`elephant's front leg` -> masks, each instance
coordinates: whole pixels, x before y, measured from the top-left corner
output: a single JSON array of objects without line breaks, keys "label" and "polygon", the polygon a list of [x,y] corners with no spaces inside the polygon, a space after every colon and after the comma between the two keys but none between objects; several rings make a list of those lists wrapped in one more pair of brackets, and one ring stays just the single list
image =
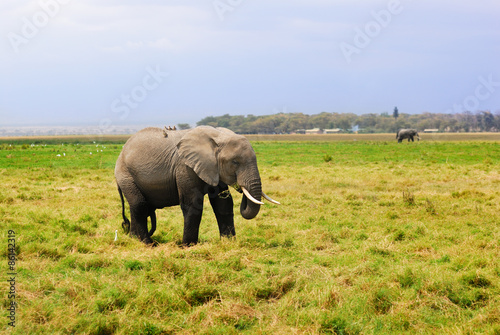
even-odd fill
[{"label": "elephant's front leg", "polygon": [[210,202],[216,216],[219,228],[220,236],[229,237],[235,236],[234,218],[233,207],[233,200],[227,185],[220,183],[218,188],[212,188],[215,190],[209,190],[209,194]]},{"label": "elephant's front leg", "polygon": [[184,219],[183,245],[189,245],[198,243],[199,230],[203,209],[203,202],[204,194],[197,190],[193,190],[193,193],[181,197],[181,208],[183,213]]},{"label": "elephant's front leg", "polygon": [[193,170],[185,165],[181,164],[177,170],[176,177],[180,206],[182,210],[184,218],[184,227],[182,244],[187,246],[198,242],[199,230],[203,209],[203,202],[205,193],[203,192],[205,184],[196,174]]}]

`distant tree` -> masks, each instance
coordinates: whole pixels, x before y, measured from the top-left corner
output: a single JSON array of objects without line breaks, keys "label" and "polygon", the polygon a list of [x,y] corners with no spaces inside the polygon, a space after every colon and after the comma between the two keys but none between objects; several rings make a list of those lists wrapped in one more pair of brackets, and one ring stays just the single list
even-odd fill
[{"label": "distant tree", "polygon": [[326,112],[322,112],[322,113],[314,115],[310,117],[310,122],[312,123],[312,127],[315,128],[328,129],[333,128],[332,116],[331,114]]},{"label": "distant tree", "polygon": [[190,129],[191,129],[191,126],[189,124],[185,123],[181,123],[177,125],[177,127],[179,130]]},{"label": "distant tree", "polygon": [[377,122],[374,128],[376,133],[377,132],[379,133],[383,132],[387,133],[388,132],[395,132],[397,131],[396,127],[396,123],[392,120],[390,115],[388,114],[390,113],[386,113],[386,115],[381,115],[378,119],[377,117]]},{"label": "distant tree", "polygon": [[479,128],[480,126],[481,131],[491,131],[491,129],[495,128],[495,119],[493,114],[489,111],[481,111],[483,112],[479,112],[475,115],[478,123]]},{"label": "distant tree", "polygon": [[494,117],[494,123],[495,131],[499,131],[500,129],[500,110],[499,110],[495,112]]},{"label": "distant tree", "polygon": [[378,114],[370,113],[369,114],[365,114],[360,116],[358,119],[359,125],[360,127],[365,129],[368,128],[375,128],[375,127],[378,122],[379,116]]},{"label": "distant tree", "polygon": [[469,132],[474,132],[478,131],[477,122],[478,124],[476,116],[470,111],[465,111],[461,114],[464,116],[464,120],[466,125],[466,131]]},{"label": "distant tree", "polygon": [[358,118],[358,116],[354,114],[350,113],[348,114],[337,114],[337,118],[335,127],[342,129],[346,131],[353,127],[353,126],[356,122]]},{"label": "distant tree", "polygon": [[203,125],[218,126],[218,118],[213,116],[208,116],[197,122],[197,126]]},{"label": "distant tree", "polygon": [[399,116],[399,112],[397,107],[395,107],[393,113],[393,117],[395,118],[396,122]]},{"label": "distant tree", "polygon": [[[426,112],[419,114],[400,114],[396,106],[394,112],[395,121],[391,120],[389,113],[376,114],[370,113],[359,115],[351,113],[330,113],[324,112],[311,115],[300,113],[279,113],[271,115],[258,116],[254,115],[238,115],[234,116],[227,114],[220,116],[212,116],[206,117],[197,123],[197,125],[208,125],[216,127],[226,127],[240,134],[273,134],[292,133],[302,129],[320,128],[324,129],[333,128],[340,128],[346,131],[350,129],[355,125],[359,125],[359,131],[369,133],[381,133],[394,132],[402,128],[415,128],[420,130],[434,128],[447,132],[466,131],[500,131],[500,110],[494,114],[489,111],[479,111],[475,113],[468,111],[452,114],[432,113]],[[179,129],[183,128],[186,124],[180,124]]]}]

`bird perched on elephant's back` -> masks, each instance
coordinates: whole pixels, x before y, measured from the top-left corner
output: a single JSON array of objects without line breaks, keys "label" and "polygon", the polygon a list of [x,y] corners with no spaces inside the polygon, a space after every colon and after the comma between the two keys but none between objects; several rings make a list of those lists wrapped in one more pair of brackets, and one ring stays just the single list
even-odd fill
[{"label": "bird perched on elephant's back", "polygon": [[417,139],[418,142],[420,139],[418,132],[416,129],[400,129],[397,133],[396,138],[398,141],[398,143],[401,143],[403,139],[408,139],[408,143],[411,139],[412,142],[414,142],[414,137],[418,138]]},{"label": "bird perched on elephant's back", "polygon": [[[221,236],[234,236],[233,200],[227,186],[232,186],[243,195],[240,210],[241,215],[246,219],[253,219],[260,211],[261,197],[278,204],[263,192],[255,153],[250,143],[244,136],[238,135],[228,129],[201,126],[193,129],[168,132],[168,137],[162,128],[146,128],[133,135],[126,143],[118,158],[115,169],[115,175],[122,204],[123,227],[125,232],[135,236],[148,245],[153,243],[151,236],[156,228],[156,209],[180,205],[184,216],[183,245],[197,244],[203,207],[204,195],[208,195],[217,220]],[[125,216],[124,196],[130,205],[131,222]],[[151,218],[151,230],[148,232],[147,217]]]}]

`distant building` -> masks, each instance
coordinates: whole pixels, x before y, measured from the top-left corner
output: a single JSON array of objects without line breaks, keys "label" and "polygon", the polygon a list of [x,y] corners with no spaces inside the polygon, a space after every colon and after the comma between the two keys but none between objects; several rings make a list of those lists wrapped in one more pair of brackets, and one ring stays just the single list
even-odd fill
[{"label": "distant building", "polygon": [[321,134],[325,133],[319,128],[312,128],[314,129],[309,129],[304,132],[307,134]]},{"label": "distant building", "polygon": [[342,131],[343,130],[339,128],[335,128],[333,129],[325,129],[323,133],[326,134],[332,134],[341,133]]},{"label": "distant building", "polygon": [[438,129],[424,129],[424,133],[432,133],[437,132],[440,130]]}]

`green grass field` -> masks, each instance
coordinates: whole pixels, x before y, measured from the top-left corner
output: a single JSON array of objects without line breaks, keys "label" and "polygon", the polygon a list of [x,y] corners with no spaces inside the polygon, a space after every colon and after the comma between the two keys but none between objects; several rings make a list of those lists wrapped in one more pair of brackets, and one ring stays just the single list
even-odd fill
[{"label": "green grass field", "polygon": [[[79,143],[66,140],[62,146],[58,141],[17,144],[0,143],[0,199],[2,276],[1,295],[2,306],[0,332],[20,334],[500,334],[500,144],[495,141],[426,141],[398,144],[393,140],[374,141],[367,137],[356,141],[270,141],[266,138],[254,138],[252,143],[257,155],[264,191],[283,205],[265,204],[255,220],[245,221],[235,209],[236,240],[220,240],[214,215],[206,200],[199,245],[182,249],[182,215],[179,207],[158,210],[158,229],[153,237],[160,245],[152,249],[123,234],[121,227],[120,203],[112,170],[123,143]],[[17,260],[16,265],[16,328],[8,326],[9,293],[7,251],[9,229],[15,232]],[[239,207],[241,196],[233,191],[235,206]]]}]

